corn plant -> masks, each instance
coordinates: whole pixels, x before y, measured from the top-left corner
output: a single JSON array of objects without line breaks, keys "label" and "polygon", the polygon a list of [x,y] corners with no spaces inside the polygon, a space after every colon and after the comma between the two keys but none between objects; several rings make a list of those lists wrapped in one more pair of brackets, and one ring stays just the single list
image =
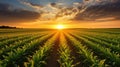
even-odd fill
[{"label": "corn plant", "polygon": [[1,49],[0,53],[0,57],[1,59],[3,55],[7,54],[7,52],[13,51],[13,50],[18,48],[26,44],[26,43],[30,43],[29,42],[39,38],[44,35],[46,34],[41,35],[43,34],[39,35],[35,35],[32,37],[26,39],[25,37],[25,39],[21,41],[21,40],[17,42],[16,42],[13,44],[9,46],[5,46],[7,47]]},{"label": "corn plant", "polygon": [[26,53],[30,53],[30,52],[35,50],[35,48],[39,46],[39,43],[46,39],[50,37],[53,33],[48,35],[47,35],[35,40],[30,42],[31,43],[28,43],[21,48],[17,48],[17,49],[8,53],[8,56],[4,56],[5,59],[2,61],[1,65],[5,66],[14,65],[16,66],[17,64],[17,60],[21,61],[20,60],[22,59],[19,59],[26,55],[28,54]]},{"label": "corn plant", "polygon": [[100,45],[105,46],[111,49],[113,50],[111,51],[114,51],[118,53],[120,53],[120,49],[119,45],[113,45],[104,41],[100,40],[96,38],[85,35],[80,35],[90,40],[100,44]]},{"label": "corn plant", "polygon": [[93,52],[91,52],[91,51],[87,49],[88,48],[80,43],[82,42],[80,42],[73,37],[68,34],[66,34],[66,35],[75,48],[77,49],[79,54],[80,54],[80,56],[84,58],[84,59],[83,63],[84,62],[89,65],[86,66],[95,67],[101,67],[106,66],[104,64],[105,60],[98,60],[96,55],[95,57],[93,54]]},{"label": "corn plant", "polygon": [[28,34],[27,36],[25,35],[20,37],[19,37],[6,40],[2,42],[0,42],[0,48],[2,48],[6,46],[6,45],[10,45],[10,44],[15,42],[16,41],[22,40],[22,39],[30,37],[29,36]]},{"label": "corn plant", "polygon": [[67,42],[63,34],[64,33],[61,33],[60,38],[60,47],[59,45],[60,49],[58,50],[60,55],[60,59],[58,61],[60,65],[60,67],[74,67],[79,63],[73,64],[73,58],[75,57],[71,56],[71,51],[67,44]]},{"label": "corn plant", "polygon": [[111,53],[110,51],[112,51],[108,48],[105,48],[101,46],[98,44],[92,42],[85,38],[79,36],[75,34],[72,34],[76,37],[78,37],[78,38],[86,43],[86,46],[88,46],[93,50],[98,53],[99,53],[99,55],[107,59],[105,60],[108,61],[107,63],[114,66],[119,66],[120,62],[120,58],[119,57],[120,55],[115,53]]},{"label": "corn plant", "polygon": [[46,60],[48,55],[49,55],[50,50],[54,44],[54,40],[55,42],[57,35],[58,37],[58,33],[56,33],[55,36],[54,36],[47,41],[44,45],[45,46],[38,48],[41,50],[36,51],[36,52],[33,56],[31,60],[30,59],[28,63],[25,63],[25,66],[28,67],[40,67],[46,64],[47,64],[45,60]]}]

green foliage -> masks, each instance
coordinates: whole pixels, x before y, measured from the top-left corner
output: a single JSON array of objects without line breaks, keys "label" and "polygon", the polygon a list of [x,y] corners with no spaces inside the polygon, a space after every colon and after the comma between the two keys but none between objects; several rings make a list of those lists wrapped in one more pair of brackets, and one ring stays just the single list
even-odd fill
[{"label": "green foliage", "polygon": [[[37,29],[0,29],[0,67],[39,67],[43,67],[48,63],[46,62],[49,56],[53,46],[56,40],[57,35],[58,36],[60,37],[59,50],[58,48],[59,59],[57,59],[58,63],[59,63],[60,67],[77,67],[75,66],[79,64],[83,67],[119,67],[120,65],[120,29],[72,29],[57,31],[53,30]],[[70,49],[69,45],[72,45],[74,49],[75,48],[77,52],[75,52],[79,55],[80,61],[75,63],[74,62],[76,57],[71,54],[72,53],[72,49]],[[69,42],[71,43],[68,43]]]},{"label": "green foliage", "polygon": [[18,61],[19,59],[19,63],[22,57],[27,55],[29,53],[35,50],[36,47],[38,47],[40,42],[44,41],[44,39],[46,39],[50,37],[53,33],[52,34],[46,35],[38,39],[34,40],[29,43],[28,43],[21,48],[17,48],[17,49],[8,53],[8,56],[4,56],[5,59],[4,59],[0,65],[2,65],[6,67],[8,67],[10,65],[11,67],[11,65],[15,66],[18,64],[16,64]]},{"label": "green foliage", "polygon": [[46,61],[47,57],[49,54],[50,50],[52,47],[55,40],[58,35],[59,34],[55,34],[55,36],[49,39],[44,45],[45,46],[38,48],[41,50],[36,51],[36,52],[33,56],[31,60],[29,60],[29,62],[24,65],[27,67],[40,67],[46,64],[47,64]]},{"label": "green foliage", "polygon": [[[88,49],[87,47],[82,45],[81,42],[80,42],[73,37],[68,34],[65,35],[70,39],[70,40],[73,45],[74,46],[75,46],[78,51],[78,53],[81,55],[79,56],[84,58],[84,63],[88,64],[88,66],[95,67],[100,66],[104,66],[104,62],[102,63],[100,63],[104,60],[101,60],[101,61],[96,58],[98,57],[93,55],[93,54],[94,53],[89,50]],[[100,65],[99,66],[99,64],[100,64]]]},{"label": "green foliage", "polygon": [[67,42],[63,34],[64,33],[61,33],[60,40],[60,49],[58,51],[60,55],[60,59],[58,61],[60,65],[60,67],[74,67],[78,64],[80,63],[73,64],[73,60],[74,58],[75,57],[71,56],[71,51],[68,46],[67,43]]}]

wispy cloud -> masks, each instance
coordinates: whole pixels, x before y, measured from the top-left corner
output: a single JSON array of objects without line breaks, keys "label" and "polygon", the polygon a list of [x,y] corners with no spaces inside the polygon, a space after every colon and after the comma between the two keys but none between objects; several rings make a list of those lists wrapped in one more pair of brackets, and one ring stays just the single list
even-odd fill
[{"label": "wispy cloud", "polygon": [[18,0],[20,3],[26,6],[28,6],[34,9],[36,9],[34,10],[39,12],[41,9],[41,8],[45,7],[43,6],[42,5],[30,2],[27,0]]}]

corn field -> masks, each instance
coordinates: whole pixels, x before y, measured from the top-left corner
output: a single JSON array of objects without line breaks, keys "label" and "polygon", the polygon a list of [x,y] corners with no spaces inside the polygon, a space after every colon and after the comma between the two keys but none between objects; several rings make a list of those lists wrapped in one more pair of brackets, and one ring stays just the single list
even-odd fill
[{"label": "corn field", "polygon": [[0,29],[0,67],[120,67],[120,29],[114,29],[110,28],[112,29],[65,29],[61,30],[51,29]]}]

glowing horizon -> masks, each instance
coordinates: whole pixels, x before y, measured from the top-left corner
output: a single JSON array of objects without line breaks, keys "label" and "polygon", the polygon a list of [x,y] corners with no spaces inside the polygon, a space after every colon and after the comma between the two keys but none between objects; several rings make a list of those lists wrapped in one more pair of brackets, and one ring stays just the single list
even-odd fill
[{"label": "glowing horizon", "polygon": [[60,24],[56,25],[56,28],[60,30],[64,29],[65,28],[64,25]]}]

